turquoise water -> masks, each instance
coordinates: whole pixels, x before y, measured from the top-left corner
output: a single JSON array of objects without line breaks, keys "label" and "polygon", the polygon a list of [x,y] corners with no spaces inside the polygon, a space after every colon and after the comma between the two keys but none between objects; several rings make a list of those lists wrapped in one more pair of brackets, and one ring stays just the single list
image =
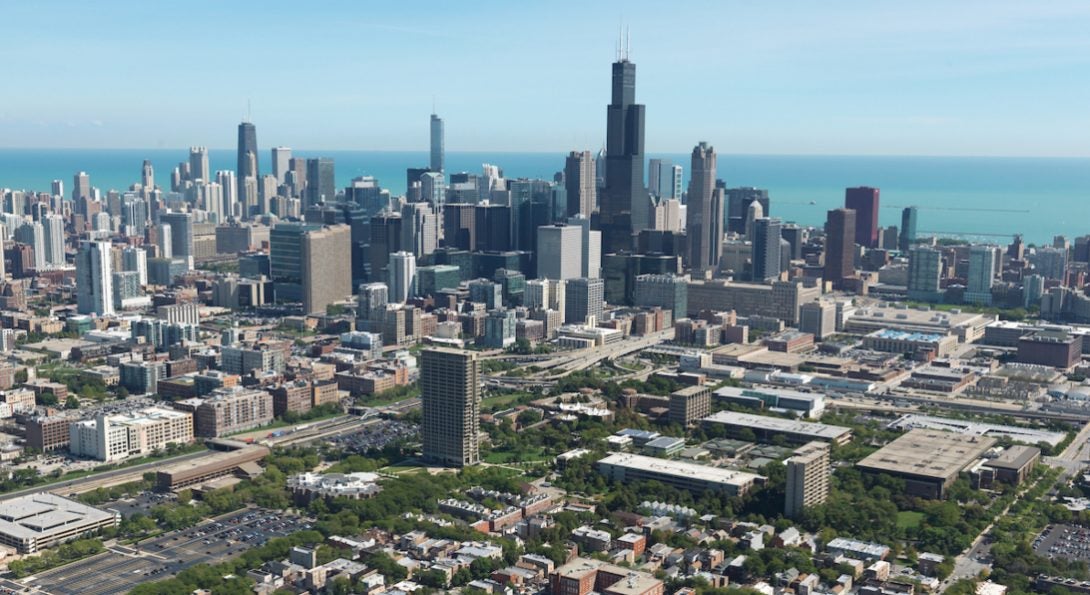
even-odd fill
[{"label": "turquoise water", "polygon": [[[865,185],[881,188],[881,225],[899,225],[901,206],[920,206],[918,229],[982,241],[1007,242],[1012,234],[1022,233],[1029,242],[1050,242],[1054,235],[1076,236],[1090,233],[1090,158],[883,157],[719,155],[719,176],[731,186],[755,186],[769,189],[772,215],[805,225],[822,225],[827,209],[842,206],[844,187]],[[151,159],[159,185],[168,186],[170,170],[189,155],[187,149],[107,150],[36,150],[0,149],[0,187],[48,191],[52,179],[62,179],[69,192],[74,172],[88,171],[93,185],[103,190],[125,188],[139,178],[142,160]],[[304,157],[326,156],[335,158],[338,186],[344,186],[356,175],[373,175],[396,195],[404,191],[405,168],[426,165],[427,152],[327,151],[299,151],[295,154]],[[447,170],[480,172],[482,162],[502,166],[506,177],[537,177],[549,179],[564,166],[564,154],[447,152]],[[211,169],[235,169],[234,150],[210,150]],[[689,155],[649,155],[671,159],[688,169]],[[261,171],[272,170],[268,149],[262,151]]]}]

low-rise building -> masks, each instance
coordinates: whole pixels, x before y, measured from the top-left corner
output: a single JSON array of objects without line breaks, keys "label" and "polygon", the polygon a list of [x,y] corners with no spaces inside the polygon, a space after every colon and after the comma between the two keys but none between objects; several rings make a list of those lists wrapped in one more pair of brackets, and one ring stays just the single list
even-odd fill
[{"label": "low-rise building", "polygon": [[851,440],[852,434],[851,428],[826,424],[800,421],[782,418],[727,411],[721,411],[704,418],[704,424],[718,424],[725,427],[731,437],[769,442],[781,435],[787,443],[802,444],[815,440],[839,444],[845,444]]},{"label": "low-rise building", "polygon": [[743,495],[755,486],[763,482],[765,478],[760,475],[680,461],[667,460],[635,454],[614,453],[598,461],[597,470],[610,480],[622,482],[655,480],[674,487],[698,493],[709,491],[721,492],[730,496]]},{"label": "low-rise building", "polygon": [[114,511],[105,511],[65,498],[44,492],[0,501],[0,543],[13,548],[20,554],[33,554],[42,550],[119,524],[121,515]]},{"label": "low-rise building", "polygon": [[378,474],[362,472],[344,474],[334,473],[320,474],[307,472],[290,477],[287,481],[287,486],[297,506],[306,506],[318,498],[331,499],[338,498],[359,499],[370,498],[381,491],[381,487],[377,484],[379,478]]},{"label": "low-rise building", "polygon": [[905,480],[906,493],[927,498],[943,498],[946,490],[957,478],[958,474],[965,470],[997,442],[987,436],[966,435],[927,429],[914,429],[899,437],[857,463],[856,467],[865,472],[888,474]]}]

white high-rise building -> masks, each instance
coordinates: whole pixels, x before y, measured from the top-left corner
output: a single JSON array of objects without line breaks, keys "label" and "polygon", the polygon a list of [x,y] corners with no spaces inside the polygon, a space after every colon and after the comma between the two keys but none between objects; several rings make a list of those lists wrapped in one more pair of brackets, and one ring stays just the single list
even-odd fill
[{"label": "white high-rise building", "polygon": [[64,218],[56,214],[51,214],[44,217],[42,225],[44,234],[45,259],[48,265],[57,266],[61,266],[66,265],[64,223]]},{"label": "white high-rise building", "polygon": [[582,231],[581,226],[557,224],[538,227],[537,248],[537,278],[570,279],[582,277],[583,264]]},{"label": "white high-rise building", "polygon": [[222,207],[220,212],[227,215],[231,214],[233,206],[238,202],[238,186],[235,172],[228,170],[221,170],[216,172],[216,177],[215,181],[222,187]]},{"label": "white high-rise building", "polygon": [[82,241],[76,259],[77,297],[78,311],[83,314],[109,315],[114,314],[110,243],[103,241]]},{"label": "white high-rise building", "polygon": [[271,149],[272,153],[272,161],[273,173],[279,185],[285,184],[287,175],[290,168],[290,162],[292,158],[292,149],[287,147],[275,147]]},{"label": "white high-rise building", "polygon": [[123,271],[138,273],[139,281],[142,286],[147,284],[147,255],[146,251],[140,248],[130,247],[122,250],[122,265]]},{"label": "white high-rise building", "polygon": [[165,223],[160,225],[158,238],[159,242],[159,253],[162,258],[173,258],[172,241],[173,230],[171,225]]},{"label": "white high-rise building", "polygon": [[601,271],[601,232],[591,228],[590,218],[578,214],[568,219],[568,224],[581,227],[581,277],[588,278],[599,278]]},{"label": "white high-rise building", "polygon": [[548,309],[554,310],[563,313],[566,311],[566,281],[562,279],[549,279],[549,298]]},{"label": "white high-rise building", "polygon": [[527,308],[534,309],[549,309],[550,298],[549,293],[550,284],[548,279],[533,279],[527,281],[524,295],[524,304]]},{"label": "white high-rise building", "polygon": [[402,246],[407,247],[417,258],[422,258],[434,252],[438,246],[440,217],[436,214],[436,209],[428,202],[406,204],[402,209]]},{"label": "white high-rise building", "polygon": [[391,303],[404,303],[413,293],[415,283],[416,259],[413,253],[405,251],[398,251],[389,255],[388,272],[389,280],[388,284],[389,290],[389,299]]}]

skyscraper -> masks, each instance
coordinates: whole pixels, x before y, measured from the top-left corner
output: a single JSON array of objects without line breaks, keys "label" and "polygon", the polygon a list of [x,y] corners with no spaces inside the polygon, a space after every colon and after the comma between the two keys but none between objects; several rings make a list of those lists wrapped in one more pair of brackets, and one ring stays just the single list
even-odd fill
[{"label": "skyscraper", "polygon": [[565,322],[577,324],[597,324],[589,320],[597,321],[601,319],[604,309],[604,280],[599,278],[595,279],[579,278],[577,279],[563,280],[566,286],[564,298],[565,302]]},{"label": "skyscraper", "polygon": [[303,294],[302,298],[304,314],[325,313],[328,306],[352,294],[351,279],[351,228],[346,225],[334,225],[307,231],[303,236],[301,257]]},{"label": "skyscraper", "polygon": [[90,183],[89,175],[85,172],[80,171],[74,175],[73,181],[72,198],[73,201],[78,201],[82,198],[88,199],[92,198],[92,191]]},{"label": "skyscraper", "polygon": [[336,197],[334,162],[332,158],[321,157],[306,160],[307,173],[306,206],[313,205],[324,202],[328,203],[334,201]]},{"label": "skyscraper", "polygon": [[566,215],[571,216],[577,214],[581,214],[587,218],[591,217],[597,202],[597,186],[594,160],[590,151],[571,151],[565,161],[564,179],[567,201]]},{"label": "skyscraper", "polygon": [[662,200],[682,198],[682,168],[665,159],[656,158],[649,161],[648,172],[648,191],[656,198]]},{"label": "skyscraper", "polygon": [[856,212],[850,209],[836,209],[828,211],[825,227],[825,260],[824,267],[825,281],[833,283],[834,287],[838,286],[846,279],[853,277],[855,273],[854,264],[854,237]]},{"label": "skyscraper", "polygon": [[23,224],[16,228],[13,234],[15,241],[30,246],[33,252],[34,264],[35,270],[40,271],[44,270],[47,263],[44,230],[41,223],[34,221],[25,221]]},{"label": "skyscraper", "polygon": [[717,160],[714,148],[702,141],[693,149],[686,224],[690,247],[689,266],[695,277],[703,277],[705,273],[717,269],[722,252],[723,222],[723,190],[717,189],[715,183]]},{"label": "skyscraper", "polygon": [[193,219],[191,213],[174,212],[160,213],[160,223],[170,226],[170,236],[171,256],[166,256],[176,259],[184,260],[188,270],[192,270],[194,265],[194,252]]},{"label": "skyscraper", "polygon": [[912,243],[916,240],[917,228],[917,207],[911,206],[903,209],[902,213],[899,242],[899,251],[907,253]]},{"label": "skyscraper", "polygon": [[149,191],[155,188],[154,176],[154,168],[150,160],[144,160],[142,165],[141,174],[141,187]]},{"label": "skyscraper", "polygon": [[942,295],[940,288],[942,265],[941,253],[937,250],[927,246],[918,246],[912,248],[909,253],[909,260],[907,290],[908,299],[930,302],[941,301]]},{"label": "skyscraper", "polygon": [[287,174],[290,169],[290,164],[292,157],[292,152],[291,148],[285,147],[273,147],[271,151],[273,170],[273,174],[275,177],[278,185],[282,185],[286,183]]},{"label": "skyscraper", "polygon": [[758,202],[762,209],[763,216],[770,216],[770,204],[767,190],[750,187],[727,188],[726,223],[726,231],[731,233],[744,234],[746,230],[746,219],[749,209],[753,202]]},{"label": "skyscraper", "polygon": [[440,117],[433,113],[430,118],[430,169],[435,172],[444,172],[444,125],[443,121]]},{"label": "skyscraper", "polygon": [[209,156],[207,148],[202,146],[195,146],[189,148],[189,154],[190,180],[202,180],[206,183],[212,181],[212,174],[209,163]]},{"label": "skyscraper", "polygon": [[582,276],[582,230],[575,225],[555,224],[538,227],[536,252],[537,256],[537,277],[551,279],[574,279]]},{"label": "skyscraper", "polygon": [[854,235],[856,243],[862,246],[871,248],[877,246],[878,236],[879,189],[867,187],[846,188],[845,199],[845,208],[855,210],[856,216]]},{"label": "skyscraper", "polygon": [[781,271],[781,251],[782,223],[779,219],[763,217],[757,220],[754,227],[754,237],[752,241],[752,280],[766,282],[779,279]]},{"label": "skyscraper", "polygon": [[813,441],[794,451],[793,456],[784,462],[787,468],[785,494],[785,516],[789,518],[797,518],[805,508],[826,502],[829,490],[830,455],[828,443]]},{"label": "skyscraper", "polygon": [[400,251],[389,254],[388,275],[389,300],[394,303],[403,303],[414,294],[414,290],[416,271],[416,259],[413,253],[406,251]]},{"label": "skyscraper", "polygon": [[257,179],[259,175],[258,154],[258,149],[256,137],[256,127],[251,122],[243,121],[238,127],[237,162],[237,195],[241,201],[246,195],[245,180],[249,178]]},{"label": "skyscraper", "polygon": [[619,58],[612,66],[612,100],[607,109],[607,137],[605,163],[605,185],[601,198],[601,215],[604,249],[606,253],[629,250],[632,244],[632,235],[650,226],[650,199],[644,185],[644,144],[645,106],[635,103],[635,85],[636,65],[628,60],[627,50],[619,48]]},{"label": "skyscraper", "polygon": [[140,285],[147,285],[148,281],[147,262],[147,255],[146,251],[140,248],[133,247],[123,248],[122,255],[122,267],[123,271],[137,273],[138,281]]},{"label": "skyscraper", "polygon": [[990,305],[992,301],[992,288],[994,281],[998,256],[996,246],[975,245],[970,248],[967,284],[964,299],[966,303],[982,305]]},{"label": "skyscraper", "polygon": [[45,252],[44,258],[47,264],[55,266],[62,266],[66,264],[64,223],[64,219],[61,215],[51,214],[42,218],[42,229],[44,233],[43,240]]},{"label": "skyscraper", "polygon": [[77,297],[78,311],[82,314],[110,315],[114,314],[110,243],[101,241],[82,241],[76,259]]},{"label": "skyscraper", "polygon": [[476,353],[451,349],[433,348],[421,351],[419,384],[421,391],[423,452],[425,459],[440,464],[460,467],[479,463],[479,430],[480,396],[479,362]]}]

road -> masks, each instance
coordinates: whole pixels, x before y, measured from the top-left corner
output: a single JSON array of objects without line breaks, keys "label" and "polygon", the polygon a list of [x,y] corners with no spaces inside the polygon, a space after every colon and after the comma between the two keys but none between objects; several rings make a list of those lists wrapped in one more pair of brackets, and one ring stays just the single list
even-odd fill
[{"label": "road", "polygon": [[158,470],[166,465],[182,462],[207,456],[210,451],[199,451],[165,459],[161,459],[124,468],[101,472],[75,479],[17,490],[0,495],[0,499],[8,499],[46,491],[60,495],[85,492],[107,485],[117,485],[141,479],[145,472]]}]

